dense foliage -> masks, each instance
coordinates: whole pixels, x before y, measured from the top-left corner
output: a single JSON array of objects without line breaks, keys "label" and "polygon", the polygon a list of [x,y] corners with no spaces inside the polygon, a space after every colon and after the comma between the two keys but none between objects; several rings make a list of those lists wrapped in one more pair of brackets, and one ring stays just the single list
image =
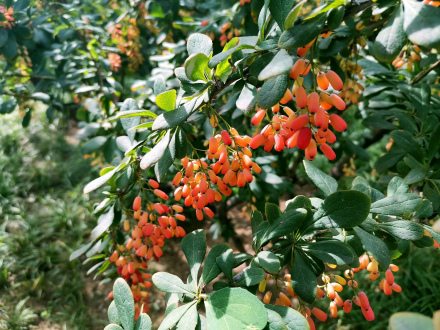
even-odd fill
[{"label": "dense foliage", "polygon": [[[374,310],[358,280],[365,272],[387,296],[402,291],[394,276],[402,262],[417,248],[439,247],[440,234],[431,227],[440,214],[440,55],[440,1],[339,0],[321,1],[274,0],[185,2],[171,1],[75,1],[66,3],[19,0],[1,6],[0,50],[3,65],[1,114],[19,109],[23,126],[32,125],[31,116],[44,103],[48,120],[74,118],[79,121],[83,155],[101,168],[100,177],[85,185],[85,195],[99,189],[106,197],[92,211],[98,218],[89,242],[71,254],[71,261],[87,254],[86,263],[94,263],[90,271],[107,279],[121,277],[128,283],[134,298],[133,305],[126,284],[116,280],[109,329],[149,329],[150,286],[167,293],[167,315],[159,328],[244,328],[269,329],[314,328],[314,320],[326,321],[328,315],[316,306],[326,300],[332,318],[338,317],[338,308],[348,314],[356,303],[367,321],[375,320]],[[188,221],[211,219],[213,236],[234,237],[233,225],[227,221],[226,209],[238,202],[245,202],[252,229],[253,254],[233,252],[227,244],[214,245],[206,257],[206,237],[202,230],[188,232]],[[192,274],[184,281],[172,274],[146,271],[152,260],[159,262],[166,251],[167,240],[183,237],[181,244]],[[320,189],[313,198],[296,194],[293,184],[311,182]],[[278,202],[283,194],[295,195],[281,212]]]}]

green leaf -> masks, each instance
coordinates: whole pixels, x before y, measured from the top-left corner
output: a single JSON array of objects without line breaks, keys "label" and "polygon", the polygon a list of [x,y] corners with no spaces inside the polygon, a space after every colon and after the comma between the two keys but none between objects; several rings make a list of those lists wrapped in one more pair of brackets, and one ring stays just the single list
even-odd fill
[{"label": "green leaf", "polygon": [[128,110],[124,112],[119,112],[116,116],[111,118],[112,119],[124,118],[139,117],[150,117],[157,118],[157,114],[154,113],[148,110]]},{"label": "green leaf", "polygon": [[198,277],[198,272],[204,259],[206,251],[206,238],[205,233],[203,229],[199,229],[188,234],[182,239],[181,244],[182,249],[187,259],[189,265],[192,278],[196,280]]},{"label": "green leaf", "polygon": [[117,278],[113,286],[113,290],[114,300],[117,308],[120,321],[123,328],[127,330],[130,330],[134,328],[135,309],[133,296],[130,288],[126,281],[120,278]]},{"label": "green leaf", "polygon": [[157,96],[162,93],[166,92],[166,83],[164,77],[161,75],[159,75],[155,80],[153,89],[154,91],[154,95]]},{"label": "green leaf", "polygon": [[425,179],[425,174],[426,176],[425,170],[420,168],[416,168],[418,169],[413,169],[408,173],[404,179],[404,182],[407,184],[412,184],[416,183]]},{"label": "green leaf", "polygon": [[281,213],[280,209],[276,204],[270,203],[266,203],[265,206],[265,213],[267,221],[272,224],[274,221],[280,217],[282,213]]},{"label": "green leaf", "polygon": [[284,30],[287,30],[292,27],[298,15],[301,10],[303,5],[308,1],[306,0],[302,0],[302,1],[296,4],[288,14],[284,22]]},{"label": "green leaf", "polygon": [[258,267],[250,267],[245,270],[241,275],[240,279],[237,283],[236,285],[239,286],[244,286],[248,287],[260,283],[261,281],[265,279],[265,273],[263,269]]},{"label": "green leaf", "polygon": [[198,304],[192,304],[185,313],[180,319],[177,325],[177,326],[176,330],[191,330],[196,328],[198,320],[197,305]]},{"label": "green leaf", "polygon": [[93,244],[94,242],[92,241],[87,244],[83,246],[71,253],[70,258],[69,256],[69,261],[72,261],[76,259],[80,256],[84,254],[85,252],[89,250],[89,249]]},{"label": "green leaf", "polygon": [[[309,329],[309,325],[305,317],[300,313],[292,308],[284,306],[278,306],[266,304],[265,306],[268,311],[270,310],[275,312],[281,316],[286,326],[286,329],[289,330]],[[274,330],[280,330],[285,328],[274,328]]]},{"label": "green leaf", "polygon": [[162,109],[166,111],[170,111],[175,109],[176,97],[177,97],[176,90],[170,90],[165,92],[164,92],[156,96],[156,104]]},{"label": "green leaf", "polygon": [[83,192],[85,194],[87,194],[94,190],[95,190],[104,184],[113,177],[115,173],[119,170],[119,166],[118,166],[102,175],[102,176],[94,180],[89,183],[84,187]]},{"label": "green leaf", "polygon": [[258,80],[263,81],[278,76],[291,70],[293,65],[293,61],[292,57],[288,54],[286,50],[281,49],[275,56],[269,64],[262,70],[258,76]]},{"label": "green leaf", "polygon": [[257,103],[260,108],[264,109],[268,109],[278,103],[284,95],[288,87],[289,79],[289,74],[283,74],[276,77],[268,79],[263,85],[258,93],[257,98]]},{"label": "green leaf", "polygon": [[172,165],[174,161],[174,156],[173,158],[170,149],[170,147],[167,147],[164,153],[158,162],[155,164],[154,171],[158,182],[162,182],[162,180],[165,176],[167,172]]},{"label": "green leaf", "polygon": [[305,196],[299,195],[294,198],[286,201],[286,207],[285,212],[288,211],[292,209],[304,208],[305,209],[312,209],[312,204],[309,198],[308,198]]},{"label": "green leaf", "polygon": [[157,286],[159,290],[164,291],[162,292],[179,293],[193,295],[193,293],[188,289],[187,285],[184,284],[180,278],[172,274],[164,272],[158,272],[152,275],[152,279],[153,283]]},{"label": "green leaf", "polygon": [[207,56],[207,57],[211,54],[212,50],[212,42],[211,38],[206,35],[198,33],[194,33],[189,36],[187,43],[187,47],[188,55],[191,55],[201,53]]},{"label": "green leaf", "polygon": [[287,211],[279,217],[273,223],[268,226],[261,240],[261,244],[265,243],[272,239],[288,235],[294,233],[298,230],[306,216],[308,212],[304,209],[296,209]]},{"label": "green leaf", "polygon": [[436,328],[431,317],[426,316],[419,313],[411,312],[399,312],[392,315],[389,320],[389,330],[411,330],[418,329],[429,330],[433,330]]},{"label": "green leaf", "polygon": [[390,19],[385,26],[381,29],[374,42],[374,53],[376,58],[380,61],[386,62],[390,62],[394,60],[399,54],[402,49],[405,45],[407,40],[407,36],[403,30],[404,13],[401,5],[398,5]]},{"label": "green leaf", "polygon": [[305,169],[308,176],[318,188],[322,190],[325,196],[328,196],[333,193],[337,191],[338,185],[337,181],[332,177],[326,174],[320,170],[309,161],[304,160],[303,162]]},{"label": "green leaf", "polygon": [[180,159],[184,158],[187,154],[187,139],[184,130],[179,127],[174,134],[170,142],[169,147],[172,159]]},{"label": "green leaf", "polygon": [[120,329],[124,330],[123,328],[116,324],[111,324],[107,325],[104,329],[105,330],[122,330]]},{"label": "green leaf", "polygon": [[33,93],[32,96],[34,98],[40,100],[44,102],[49,102],[50,100],[50,96],[47,94],[40,92],[36,92],[38,93]]},{"label": "green leaf", "polygon": [[406,240],[417,240],[421,238],[424,234],[424,229],[418,224],[414,222],[410,221],[403,220],[399,221],[394,221],[382,223],[379,224],[380,227],[388,232],[394,236]]},{"label": "green leaf", "polygon": [[280,266],[280,262],[278,258],[274,253],[267,251],[260,251],[257,256],[256,260],[261,267],[269,273],[272,274],[276,274],[279,272]]},{"label": "green leaf", "polygon": [[419,209],[415,212],[414,217],[415,219],[428,218],[432,216],[433,212],[433,208],[432,203],[428,200],[423,200],[423,202]]},{"label": "green leaf", "polygon": [[269,2],[269,7],[270,13],[277,23],[280,28],[283,29],[284,27],[285,22],[295,2],[294,0],[278,0],[276,1],[274,0]]},{"label": "green leaf", "polygon": [[193,301],[193,302],[183,305],[169,313],[162,322],[158,330],[166,330],[172,328],[173,328],[173,326],[177,324],[182,317],[187,311],[190,308],[197,303],[197,301]]},{"label": "green leaf", "polygon": [[[132,118],[121,118],[121,123],[123,127],[131,141],[133,143],[136,132],[134,131],[130,131],[131,128],[136,126],[140,124],[140,117],[134,117]],[[123,103],[120,109],[121,113],[126,111],[133,110],[139,110],[137,103],[134,99],[128,98]]]},{"label": "green leaf", "polygon": [[440,149],[440,139],[438,138],[440,135],[440,125],[439,123],[433,131],[432,132],[429,140],[428,153],[428,157],[430,163],[434,158],[437,153]]},{"label": "green leaf", "polygon": [[403,179],[397,176],[396,175],[389,183],[387,189],[387,195],[388,197],[392,197],[394,195],[398,195],[407,193],[409,189],[408,185],[406,184],[405,183]]},{"label": "green leaf", "polygon": [[315,275],[306,261],[296,248],[294,251],[294,259],[292,267],[291,276],[291,280],[293,289],[296,294],[302,299],[308,303],[313,303],[316,295],[317,287],[317,281]]},{"label": "green leaf", "polygon": [[107,137],[103,136],[97,136],[89,140],[82,146],[81,151],[84,154],[89,154],[94,151],[100,149],[107,141]]},{"label": "green leaf", "polygon": [[326,198],[314,215],[314,221],[311,226],[306,230],[310,233],[310,229],[316,230],[320,229],[337,228],[351,228],[360,224],[366,219],[370,211],[370,198],[364,194],[358,191],[350,190],[352,191],[341,191],[333,193]]},{"label": "green leaf", "polygon": [[258,226],[264,221],[263,216],[261,212],[257,210],[253,210],[252,212],[251,219],[251,224],[252,232],[253,238],[257,232]]},{"label": "green leaf", "polygon": [[429,48],[435,48],[440,47],[440,25],[438,20],[440,12],[440,9],[432,6],[429,6],[413,0],[404,0],[404,30],[408,36],[409,40],[417,45]]},{"label": "green leaf", "polygon": [[319,35],[325,23],[327,17],[327,13],[322,13],[313,18],[310,19],[299,25],[296,25],[287,30],[282,33],[280,38],[278,44],[280,48],[289,49],[303,47],[309,43]]},{"label": "green leaf", "polygon": [[263,304],[257,297],[246,290],[239,288],[225,288],[215,292],[205,301],[205,305],[208,328],[211,330],[238,329],[263,329],[267,323],[267,313]]},{"label": "green leaf", "polygon": [[376,221],[371,218],[372,217],[367,217],[367,219],[359,225],[359,227],[368,232],[374,232],[378,230],[379,230],[379,226]]},{"label": "green leaf", "polygon": [[335,240],[327,240],[323,241],[319,241],[306,244],[302,246],[303,250],[307,252],[307,254],[314,256],[328,263],[338,265],[343,265],[350,264],[356,257],[353,252],[351,248],[346,244],[342,242]]},{"label": "green leaf", "polygon": [[233,280],[232,270],[233,268],[234,258],[232,249],[229,249],[216,258],[217,265],[226,276],[231,283]]},{"label": "green leaf", "polygon": [[257,88],[251,84],[245,83],[241,92],[236,102],[236,104],[237,108],[241,110],[246,114],[250,112],[250,111],[254,109],[257,101]]},{"label": "green leaf", "polygon": [[166,149],[167,149],[170,139],[170,133],[169,129],[166,133],[158,143],[147,153],[143,156],[141,161],[140,164],[140,168],[144,170],[158,162],[162,157],[164,154]]},{"label": "green leaf", "polygon": [[201,53],[197,54],[194,54],[189,57],[188,58],[185,62],[185,71],[186,75],[189,79],[193,81],[202,80],[207,81],[205,74],[209,60],[209,58],[205,55]]},{"label": "green leaf", "polygon": [[332,31],[337,29],[342,24],[344,17],[345,11],[345,7],[343,6],[339,6],[339,7],[331,9],[328,14],[327,23],[327,25],[328,29]]},{"label": "green leaf", "polygon": [[181,106],[177,109],[172,111],[166,112],[157,117],[153,123],[152,130],[162,130],[169,129],[175,127],[179,125],[186,120],[192,111],[200,105],[203,101],[202,97],[198,98],[195,98]]},{"label": "green leaf", "polygon": [[143,313],[141,313],[136,322],[134,330],[151,330],[152,328],[152,323],[150,318],[147,314]]},{"label": "green leaf", "polygon": [[17,0],[17,1],[14,5],[14,12],[17,12],[25,9],[29,7],[30,3],[30,0]]},{"label": "green leaf", "polygon": [[0,28],[0,47],[2,47],[7,43],[8,39],[8,33],[6,29],[2,28],[1,30]]},{"label": "green leaf", "polygon": [[[233,52],[240,49],[254,49],[258,41],[258,37],[246,37],[232,38],[226,46],[222,52],[212,57],[208,64],[209,68],[212,68],[230,57]],[[231,46],[235,44],[232,48]]]},{"label": "green leaf", "polygon": [[423,225],[423,226],[432,236],[437,242],[440,242],[440,232],[434,231],[432,227],[427,225]]},{"label": "green leaf", "polygon": [[93,239],[95,239],[102,235],[111,225],[113,221],[115,213],[114,210],[114,204],[109,210],[108,212],[101,215],[98,219],[98,225],[92,230],[91,235]]},{"label": "green leaf", "polygon": [[418,195],[411,193],[405,193],[391,196],[375,202],[371,206],[370,212],[373,213],[388,215],[402,216],[406,213],[413,212],[421,205],[422,199]]},{"label": "green leaf", "polygon": [[227,244],[218,244],[213,247],[209,252],[206,258],[203,269],[202,275],[200,281],[200,285],[207,284],[217,277],[221,272],[221,270],[217,264],[216,259],[230,248]]},{"label": "green leaf", "polygon": [[249,259],[253,258],[253,255],[246,253],[237,253],[233,255],[235,256],[234,257],[233,268],[235,268],[239,266]]},{"label": "green leaf", "polygon": [[268,323],[264,330],[287,330],[287,327],[282,317],[277,312],[273,311],[270,309],[268,309],[268,306],[273,306],[271,305],[266,305],[266,309],[268,317]]},{"label": "green leaf", "polygon": [[412,134],[407,131],[393,131],[391,135],[394,140],[394,144],[395,143],[401,147],[407,152],[413,156],[417,159],[422,159],[424,158],[422,150],[420,146],[415,140]]},{"label": "green leaf", "polygon": [[119,317],[117,308],[115,302],[116,301],[112,301],[108,309],[108,318],[110,323],[113,323],[118,325],[121,324]]},{"label": "green leaf", "polygon": [[383,269],[388,269],[389,265],[391,262],[390,254],[388,249],[385,243],[379,238],[369,233],[358,227],[354,227],[353,229],[358,237],[361,241],[364,249],[369,253],[376,259]]}]

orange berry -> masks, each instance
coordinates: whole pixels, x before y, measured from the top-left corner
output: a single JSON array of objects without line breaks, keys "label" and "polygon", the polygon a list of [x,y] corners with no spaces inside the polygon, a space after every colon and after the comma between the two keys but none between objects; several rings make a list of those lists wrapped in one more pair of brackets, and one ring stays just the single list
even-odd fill
[{"label": "orange berry", "polygon": [[394,282],[394,277],[392,272],[389,268],[385,273],[387,283],[390,285],[392,285]]},{"label": "orange berry", "polygon": [[326,142],[331,143],[337,142],[336,141],[336,137],[334,133],[330,130],[329,129],[325,132],[325,136]]},{"label": "orange berry", "polygon": [[353,297],[352,302],[353,300],[353,303],[360,307],[361,306],[359,297],[355,296],[357,297]]},{"label": "orange berry", "polygon": [[395,272],[399,271],[399,267],[397,265],[391,264],[390,263],[389,269],[390,267],[391,271]]},{"label": "orange berry", "polygon": [[342,90],[343,86],[343,82],[341,78],[339,77],[337,73],[331,70],[329,70],[325,75],[329,82],[335,90],[339,91]]},{"label": "orange berry", "polygon": [[133,205],[133,210],[136,211],[140,210],[141,206],[141,197],[137,196],[134,200]]},{"label": "orange berry", "polygon": [[261,134],[257,134],[256,136],[252,138],[249,145],[251,149],[255,149],[262,145],[266,142],[266,138]]},{"label": "orange berry", "polygon": [[125,220],[123,224],[124,229],[125,231],[129,231],[130,229],[130,224],[128,220]]},{"label": "orange berry", "polygon": [[352,301],[347,299],[344,303],[343,310],[346,313],[350,313],[350,312],[352,308]]},{"label": "orange berry", "polygon": [[145,256],[147,253],[147,247],[146,245],[142,245],[141,247],[140,245],[140,248],[136,250],[136,255],[140,257],[145,257]]},{"label": "orange berry", "polygon": [[316,329],[313,319],[309,317],[306,318],[306,319],[309,325],[310,329],[310,330],[314,330]]},{"label": "orange berry", "polygon": [[305,108],[307,105],[307,94],[304,88],[302,87],[297,87],[295,91],[295,95],[297,106],[300,108]]},{"label": "orange berry", "polygon": [[391,286],[392,290],[396,292],[401,292],[402,290],[402,289],[398,284],[394,282]]},{"label": "orange berry", "polygon": [[321,88],[323,90],[327,90],[329,86],[329,81],[326,76],[325,73],[319,73],[317,76],[317,81],[319,88]]},{"label": "orange berry", "polygon": [[335,114],[331,114],[330,117],[330,123],[335,130],[339,132],[342,132],[346,130],[347,129],[347,125],[346,123],[339,115]]},{"label": "orange berry", "polygon": [[368,309],[370,306],[368,298],[366,294],[362,291],[358,293],[358,295],[360,302],[362,308],[364,309]]},{"label": "orange berry", "polygon": [[288,89],[286,89],[286,91],[283,97],[279,102],[282,104],[286,104],[287,103],[291,100],[292,100],[293,97],[291,91]]},{"label": "orange berry", "polygon": [[154,193],[155,195],[162,199],[167,200],[169,199],[168,195],[164,192],[162,190],[156,189],[155,188]]},{"label": "orange berry", "polygon": [[317,287],[317,292],[316,297],[319,298],[323,298],[325,295],[324,289],[323,291],[321,288]]},{"label": "orange berry", "polygon": [[222,141],[223,139],[224,144],[228,146],[232,144],[232,141],[229,134],[226,130],[223,130],[221,133]]},{"label": "orange berry", "polygon": [[119,258],[119,254],[118,251],[114,251],[110,257],[109,260],[111,262],[117,262],[115,261]]},{"label": "orange berry", "polygon": [[201,22],[201,26],[205,26],[209,24],[209,20],[205,20]]},{"label": "orange berry", "polygon": [[154,245],[153,248],[154,255],[158,258],[159,258],[163,255],[163,251],[162,250],[158,245]]},{"label": "orange berry", "polygon": [[334,300],[336,296],[336,293],[333,285],[331,284],[329,284],[326,286],[327,292],[328,297],[332,300]]},{"label": "orange berry", "polygon": [[389,285],[387,280],[386,279],[383,283],[383,290],[386,295],[390,295],[392,294],[392,290],[391,285]]},{"label": "orange berry", "polygon": [[329,160],[334,160],[336,158],[336,154],[335,153],[331,147],[325,143],[324,143],[320,145],[320,149]]},{"label": "orange berry", "polygon": [[331,94],[329,98],[329,99],[334,106],[339,110],[341,111],[345,110],[346,106],[346,104],[342,98],[335,94]]},{"label": "orange berry", "polygon": [[281,300],[283,305],[288,307],[291,306],[291,301],[284,293],[280,292],[279,297]]},{"label": "orange berry", "polygon": [[318,93],[316,92],[312,92],[312,93],[308,95],[308,108],[310,113],[316,113],[319,107],[320,98]]},{"label": "orange berry", "polygon": [[156,181],[152,179],[151,178],[148,182],[151,187],[157,189],[155,188],[159,188],[159,183]]},{"label": "orange berry", "polygon": [[299,132],[297,142],[297,147],[300,149],[305,150],[308,146],[310,142],[312,136],[312,132],[310,128],[308,127],[303,127]]},{"label": "orange berry", "polygon": [[280,151],[284,150],[285,144],[283,137],[281,135],[277,134],[276,136],[275,134],[275,149],[276,151]]},{"label": "orange berry", "polygon": [[190,177],[193,175],[194,168],[194,164],[191,162],[187,164],[185,172],[185,176],[189,178]]},{"label": "orange berry", "polygon": [[317,151],[317,146],[315,140],[311,139],[309,144],[307,148],[305,150],[305,156],[307,160],[311,161],[316,157]]},{"label": "orange berry", "polygon": [[264,304],[269,304],[272,296],[272,292],[268,291],[264,296],[263,301]]},{"label": "orange berry", "polygon": [[298,131],[302,129],[309,121],[309,116],[306,114],[304,114],[295,119],[292,123],[290,127],[292,131]]},{"label": "orange berry", "polygon": [[306,65],[306,61],[303,59],[301,58],[297,60],[292,67],[291,71],[290,72],[290,78],[295,79],[297,79],[301,74],[303,72]]},{"label": "orange berry", "polygon": [[374,313],[370,306],[368,309],[366,309],[362,308],[362,312],[364,316],[367,321],[373,321],[375,317],[374,314]]},{"label": "orange berry", "polygon": [[330,304],[330,313],[333,318],[336,318],[338,315],[337,307],[336,303],[332,301]]}]

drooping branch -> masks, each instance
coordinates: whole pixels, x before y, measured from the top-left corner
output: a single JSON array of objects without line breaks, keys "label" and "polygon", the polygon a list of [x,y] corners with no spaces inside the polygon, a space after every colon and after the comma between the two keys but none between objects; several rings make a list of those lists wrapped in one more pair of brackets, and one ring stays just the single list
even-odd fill
[{"label": "drooping branch", "polygon": [[421,80],[426,76],[433,70],[438,67],[440,67],[440,60],[433,64],[427,69],[423,71],[416,75],[410,83],[411,86],[417,83]]}]

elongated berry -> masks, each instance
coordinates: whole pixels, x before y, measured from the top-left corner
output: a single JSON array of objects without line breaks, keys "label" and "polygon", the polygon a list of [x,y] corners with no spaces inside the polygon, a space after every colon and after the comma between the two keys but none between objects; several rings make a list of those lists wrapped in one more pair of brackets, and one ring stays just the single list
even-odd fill
[{"label": "elongated berry", "polygon": [[169,199],[168,195],[164,192],[162,190],[156,189],[155,188],[154,193],[155,195],[162,199],[167,200]]},{"label": "elongated berry", "polygon": [[256,136],[252,138],[249,145],[251,149],[255,149],[262,145],[266,142],[266,138],[261,134],[257,134]]},{"label": "elongated berry", "polygon": [[330,313],[333,318],[336,318],[338,316],[337,305],[333,300],[330,304]]},{"label": "elongated berry", "polygon": [[371,307],[370,307],[367,309],[362,308],[362,312],[364,316],[367,321],[373,321],[375,318],[375,316],[373,311]]},{"label": "elongated berry", "polygon": [[308,108],[310,113],[315,113],[318,109],[320,105],[320,97],[318,93],[316,92],[312,92],[312,93],[308,95]]},{"label": "elongated berry", "polygon": [[265,292],[266,288],[267,281],[266,280],[262,280],[259,284],[259,291],[261,292]]},{"label": "elongated berry", "polygon": [[341,132],[345,131],[347,128],[347,124],[339,115],[335,114],[331,114],[330,117],[330,123],[331,125],[336,131]]},{"label": "elongated berry", "polygon": [[297,106],[300,108],[305,108],[307,105],[307,94],[304,88],[302,87],[297,87],[295,91],[295,95]]},{"label": "elongated berry", "polygon": [[224,144],[228,146],[232,144],[232,141],[229,134],[226,130],[224,130],[221,132],[221,136]]},{"label": "elongated berry", "polygon": [[329,81],[326,76],[325,73],[319,73],[317,76],[317,81],[319,88],[321,88],[323,90],[327,90],[329,86]]},{"label": "elongated berry", "polygon": [[300,59],[297,60],[292,67],[291,71],[290,72],[290,78],[293,79],[297,79],[301,74],[304,70],[306,65],[306,61],[305,60],[300,58]]},{"label": "elongated berry", "polygon": [[264,296],[263,301],[264,304],[269,304],[272,296],[272,292],[268,291]]},{"label": "elongated berry", "polygon": [[133,210],[136,211],[140,210],[141,204],[141,197],[137,196],[134,200],[133,205]]},{"label": "elongated berry", "polygon": [[275,149],[276,151],[280,151],[284,150],[285,144],[285,142],[282,136],[278,134],[274,136],[275,142]]},{"label": "elongated berry", "polygon": [[285,104],[289,102],[293,97],[291,91],[288,89],[287,89],[283,97],[280,101],[281,104]]},{"label": "elongated berry", "polygon": [[336,154],[335,153],[331,147],[325,143],[324,143],[320,145],[320,149],[326,157],[330,160],[334,160],[336,158]]},{"label": "elongated berry", "polygon": [[317,152],[317,148],[316,141],[313,139],[311,139],[309,144],[307,148],[305,150],[305,156],[307,160],[312,161],[316,156]]},{"label": "elongated berry", "polygon": [[259,124],[263,119],[266,113],[265,110],[261,109],[259,109],[253,117],[251,121],[251,123],[255,126]]},{"label": "elongated berry", "polygon": [[394,277],[392,272],[389,268],[385,273],[387,283],[390,285],[392,285],[394,282]]},{"label": "elongated berry", "polygon": [[151,178],[148,182],[151,187],[155,189],[158,188],[159,188],[159,183],[156,181],[152,179]]},{"label": "elongated berry", "polygon": [[313,319],[309,317],[306,318],[306,319],[309,325],[310,330],[314,330],[316,329]]},{"label": "elongated berry", "polygon": [[364,309],[368,309],[370,306],[368,298],[364,291],[360,291],[358,295],[360,302],[362,308]]},{"label": "elongated berry", "polygon": [[394,282],[391,286],[392,290],[396,292],[401,292],[402,290],[402,289],[398,284]]},{"label": "elongated berry", "polygon": [[343,82],[341,78],[340,78],[338,74],[331,70],[330,70],[325,74],[326,76],[326,77],[333,88],[334,89],[338,91],[342,90],[343,86]]},{"label": "elongated berry", "polygon": [[350,312],[352,308],[352,301],[347,299],[344,303],[343,307],[343,311],[346,313],[350,313]]},{"label": "elongated berry", "polygon": [[283,305],[288,307],[291,306],[291,301],[284,293],[280,292],[279,297],[281,300]]},{"label": "elongated berry", "polygon": [[309,115],[308,117],[307,113],[296,118],[292,123],[290,127],[292,131],[298,131],[302,129],[309,121]]},{"label": "elongated berry", "polygon": [[299,132],[297,143],[297,147],[300,149],[305,150],[308,146],[312,137],[312,132],[310,128],[308,127],[303,127]]},{"label": "elongated berry", "polygon": [[311,311],[312,314],[319,320],[323,322],[325,322],[327,319],[327,314],[320,309],[316,307],[313,307]]},{"label": "elongated berry", "polygon": [[339,110],[341,111],[345,110],[346,106],[346,104],[342,98],[335,94],[331,94],[329,98],[329,99],[334,106]]}]

